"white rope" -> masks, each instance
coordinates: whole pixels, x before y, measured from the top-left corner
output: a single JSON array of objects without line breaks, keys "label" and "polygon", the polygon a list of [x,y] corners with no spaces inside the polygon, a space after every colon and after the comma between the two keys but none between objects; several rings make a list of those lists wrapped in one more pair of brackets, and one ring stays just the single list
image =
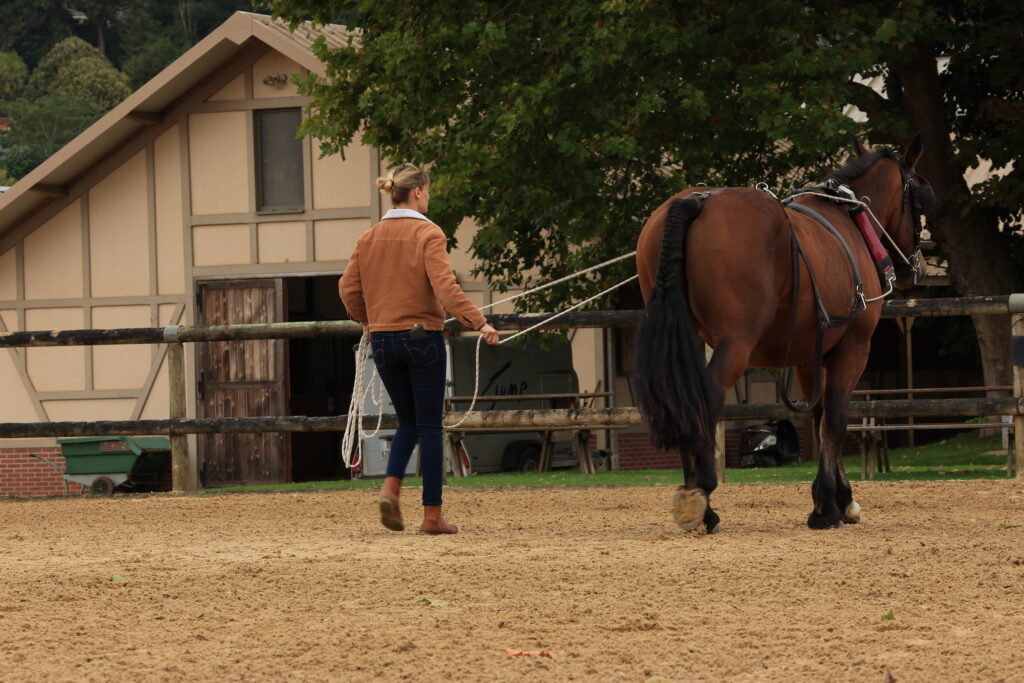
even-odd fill
[{"label": "white rope", "polygon": [[[362,461],[362,448],[364,439],[376,436],[381,429],[383,418],[383,383],[375,367],[372,369],[368,387],[364,387],[365,373],[371,354],[370,334],[364,331],[355,352],[356,363],[352,397],[350,403],[341,449],[341,453],[344,464],[350,469],[358,467]],[[374,430],[368,434],[363,427],[363,419],[365,412],[364,400],[366,388],[369,388],[370,398],[377,409],[377,423]],[[376,384],[377,391],[373,392]]]},{"label": "white rope", "polygon": [[[595,295],[545,319],[500,341],[499,344],[503,344],[543,326],[560,317],[589,303],[638,278],[638,274],[630,277]],[[444,429],[455,429],[465,422],[473,411],[478,398],[480,371],[480,349],[484,336],[480,335],[477,340],[475,358],[475,370],[474,391],[470,406],[464,413],[462,418],[455,424],[444,427]]]},{"label": "white rope", "polygon": [[[524,291],[484,306],[479,308],[480,311],[484,311],[503,303],[509,302],[551,287],[625,259],[635,256],[637,252],[635,250],[628,253],[553,281]],[[446,323],[456,320],[455,316],[445,320]]]},{"label": "white rope", "polygon": [[888,240],[890,244],[906,265],[910,266],[911,264],[907,257],[903,253],[896,244],[894,240],[885,229],[871,210],[870,205],[864,204],[865,208],[870,217],[874,220],[875,223]]}]

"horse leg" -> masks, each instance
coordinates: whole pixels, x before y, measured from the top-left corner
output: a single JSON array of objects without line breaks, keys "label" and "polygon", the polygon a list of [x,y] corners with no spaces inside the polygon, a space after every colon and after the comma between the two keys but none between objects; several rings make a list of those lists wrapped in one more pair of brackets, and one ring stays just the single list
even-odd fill
[{"label": "horse leg", "polygon": [[814,509],[808,519],[808,526],[814,529],[822,529],[860,521],[860,507],[853,498],[852,488],[846,476],[842,458],[842,444],[847,430],[848,416],[848,405],[852,392],[866,365],[869,347],[867,340],[861,340],[849,334],[826,358],[827,379],[823,399],[820,433],[821,437],[821,454],[817,475],[812,486]]},{"label": "horse leg", "polygon": [[[710,535],[720,532],[720,517],[711,506],[711,494],[718,486],[714,448],[710,451],[695,453],[689,457],[683,453],[684,480],[686,484],[677,491],[673,501],[673,516],[680,527],[688,530],[696,527],[701,520]],[[727,391],[732,387],[742,374],[749,358],[750,346],[730,340],[718,341],[707,368],[712,382],[711,411],[716,425],[721,416]]]},{"label": "horse leg", "polygon": [[[801,366],[794,369],[800,387],[806,400],[809,400],[813,391],[813,369],[809,366]],[[817,439],[819,444],[821,443],[821,424],[823,411],[822,408],[823,401],[819,401],[812,409],[811,414],[812,423],[811,436],[812,439]],[[821,368],[822,382],[824,384],[827,378],[826,370]]]}]

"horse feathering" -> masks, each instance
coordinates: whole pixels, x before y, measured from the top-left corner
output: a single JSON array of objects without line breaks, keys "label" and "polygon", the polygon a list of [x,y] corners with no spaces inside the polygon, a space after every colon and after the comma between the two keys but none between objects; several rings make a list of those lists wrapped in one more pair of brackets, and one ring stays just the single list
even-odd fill
[{"label": "horse feathering", "polygon": [[694,198],[680,198],[671,203],[665,220],[655,284],[648,301],[638,332],[633,383],[638,407],[649,423],[652,444],[659,449],[708,452],[714,448],[715,430],[711,417],[711,381],[707,371],[703,346],[696,334],[692,320],[684,268],[686,238],[689,226],[702,210],[704,201]]}]

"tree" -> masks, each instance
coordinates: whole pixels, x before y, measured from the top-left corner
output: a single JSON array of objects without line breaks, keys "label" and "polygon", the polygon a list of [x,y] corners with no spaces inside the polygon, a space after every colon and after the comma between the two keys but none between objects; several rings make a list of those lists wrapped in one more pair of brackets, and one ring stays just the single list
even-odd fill
[{"label": "tree", "polygon": [[[468,215],[482,226],[471,245],[481,273],[500,286],[522,286],[533,278],[571,271],[632,249],[640,226],[651,210],[678,189],[695,183],[749,185],[761,181],[787,190],[836,163],[856,126],[842,111],[853,101],[871,117],[863,132],[883,143],[921,129],[927,142],[923,171],[935,185],[942,204],[932,232],[948,255],[971,240],[970,258],[992,267],[978,274],[960,257],[951,257],[952,276],[963,294],[1004,293],[1021,289],[995,216],[1020,216],[1019,193],[966,189],[961,178],[965,160],[984,153],[1001,165],[1021,154],[1019,125],[1003,149],[990,142],[981,112],[1019,114],[1020,89],[1020,26],[1009,9],[971,1],[940,6],[919,0],[890,3],[758,2],[714,3],[704,0],[645,2],[465,2],[440,5],[414,0],[270,0],[274,12],[295,22],[308,17],[321,24],[342,16],[358,16],[359,42],[333,49],[320,40],[313,47],[326,66],[326,78],[309,77],[301,87],[316,100],[303,131],[324,140],[322,151],[337,152],[358,133],[392,159],[431,163],[436,191],[432,209],[449,229]],[[989,382],[1005,377],[1005,324],[998,343],[978,324]],[[892,86],[884,96],[865,89],[854,76],[883,72]],[[938,75],[935,58],[951,54],[950,72]],[[985,223],[954,220],[976,210],[990,218]],[[578,294],[570,288],[551,293],[552,299],[566,300]],[[1014,187],[1021,164],[1002,181]],[[624,263],[608,280],[623,276],[630,268]]]},{"label": "tree", "polygon": [[97,56],[74,60],[59,71],[50,86],[50,93],[66,95],[71,98],[91,102],[100,113],[111,109],[131,93],[126,75],[118,71],[103,58]]},{"label": "tree", "polygon": [[30,75],[27,86],[27,97],[40,97],[50,92],[53,84],[58,78],[60,71],[79,59],[91,59],[100,57],[96,49],[80,38],[69,37],[62,40],[52,47],[43,57]]},{"label": "tree", "polygon": [[[868,113],[880,138],[889,140],[907,130],[921,130],[927,150],[919,169],[933,183],[940,201],[937,212],[928,219],[928,229],[948,260],[951,279],[959,293],[968,297],[1022,292],[1024,261],[1013,256],[1020,253],[1022,208],[1024,193],[1024,125],[1024,74],[1019,67],[1024,59],[1024,31],[1012,7],[1003,3],[946,1],[923,4],[900,21],[889,17],[887,27],[894,38],[883,51],[877,72],[885,74],[887,86],[884,96],[863,89],[853,95],[858,106]],[[1010,383],[1010,357],[1007,316],[977,316],[974,320],[987,386]],[[966,171],[983,160],[989,160],[1000,173],[972,189],[964,179]]]},{"label": "tree", "polygon": [[72,34],[72,21],[61,0],[4,0],[0,25],[0,50],[9,50],[18,53],[30,67],[34,67],[43,56],[60,40]]},{"label": "tree", "polygon": [[45,96],[37,100],[20,99],[7,103],[8,121],[8,130],[0,132],[0,166],[16,177],[22,177],[72,139],[100,116],[103,110],[90,101],[58,94]]},{"label": "tree", "polygon": [[112,27],[119,15],[132,4],[125,0],[75,0],[69,3],[70,8],[81,12],[89,21],[95,33],[96,39],[96,47],[100,55],[107,56],[107,38],[108,30]]},{"label": "tree", "polygon": [[18,96],[23,88],[28,75],[28,69],[24,62],[18,54],[13,52],[0,52],[0,102],[12,99]]},{"label": "tree", "polygon": [[125,76],[118,71],[92,47],[80,39],[72,37],[59,42],[39,63],[28,79],[25,96],[2,104],[8,115],[8,128],[0,138],[0,163],[12,176],[24,176],[130,93]]}]

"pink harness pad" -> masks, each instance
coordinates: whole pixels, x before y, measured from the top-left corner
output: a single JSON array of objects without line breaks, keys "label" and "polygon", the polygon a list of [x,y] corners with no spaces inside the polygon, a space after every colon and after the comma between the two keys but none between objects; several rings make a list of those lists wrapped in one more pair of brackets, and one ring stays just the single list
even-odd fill
[{"label": "pink harness pad", "polygon": [[[861,211],[855,217],[855,222],[869,248],[876,265],[880,265],[885,261],[889,259],[888,253],[881,243],[880,239],[870,224],[866,211]],[[893,267],[889,265],[885,270],[889,270]]]}]

